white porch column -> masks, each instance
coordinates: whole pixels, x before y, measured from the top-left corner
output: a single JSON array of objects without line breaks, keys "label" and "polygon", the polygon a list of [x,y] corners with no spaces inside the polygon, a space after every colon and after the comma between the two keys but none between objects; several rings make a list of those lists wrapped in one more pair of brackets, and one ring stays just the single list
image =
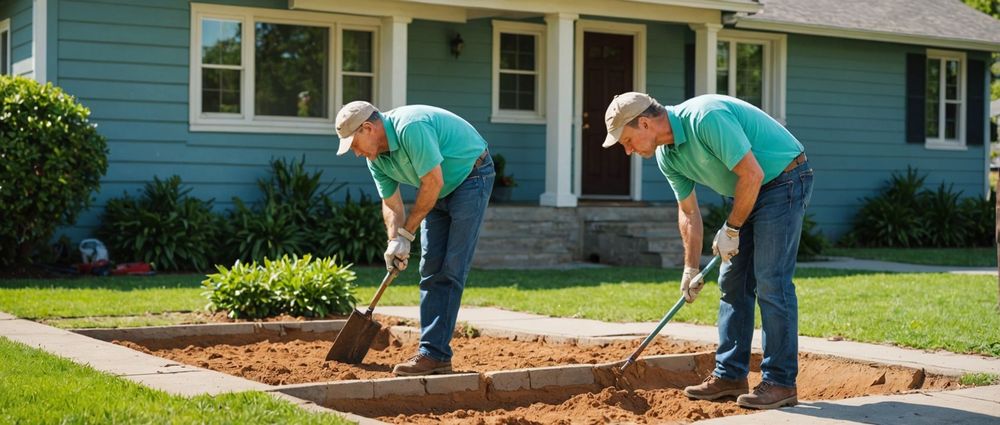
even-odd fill
[{"label": "white porch column", "polygon": [[705,23],[703,24],[691,24],[690,28],[695,31],[696,35],[695,56],[695,95],[708,94],[712,94],[716,93],[716,85],[717,37],[718,31],[722,28],[722,24]]},{"label": "white porch column", "polygon": [[408,26],[413,18],[400,16],[383,17],[382,33],[380,37],[380,51],[379,94],[377,100],[379,109],[384,111],[406,104],[407,82],[407,60]]},{"label": "white porch column", "polygon": [[575,14],[555,13],[544,16],[547,26],[546,43],[546,132],[545,191],[539,199],[542,206],[573,207],[577,206],[577,199],[572,190],[571,184],[573,180],[572,167],[573,160],[572,145],[573,65],[574,39],[574,22],[579,16]]}]

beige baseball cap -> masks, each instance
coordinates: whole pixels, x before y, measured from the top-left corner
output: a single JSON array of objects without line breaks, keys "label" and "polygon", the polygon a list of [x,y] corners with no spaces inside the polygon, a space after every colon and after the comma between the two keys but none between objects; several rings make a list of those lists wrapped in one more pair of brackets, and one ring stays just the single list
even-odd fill
[{"label": "beige baseball cap", "polygon": [[653,103],[653,99],[647,94],[635,92],[627,92],[627,93],[616,95],[609,105],[605,115],[605,119],[608,135],[602,147],[607,148],[616,144],[621,136],[624,126],[642,113]]},{"label": "beige baseball cap", "polygon": [[337,135],[340,137],[340,144],[336,155],[342,155],[349,151],[351,147],[355,133],[363,123],[367,121],[371,114],[378,111],[376,107],[370,103],[365,101],[353,101],[344,106],[338,113],[335,122]]}]

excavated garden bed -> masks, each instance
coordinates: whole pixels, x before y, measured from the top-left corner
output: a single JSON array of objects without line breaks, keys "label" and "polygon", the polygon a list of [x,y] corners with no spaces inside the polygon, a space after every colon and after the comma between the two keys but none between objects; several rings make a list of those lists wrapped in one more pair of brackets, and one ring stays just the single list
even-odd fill
[{"label": "excavated garden bed", "polygon": [[[698,384],[714,366],[713,346],[659,337],[645,350],[646,359],[633,368],[624,386],[612,379],[611,368],[639,345],[639,339],[603,338],[583,339],[489,331],[466,330],[452,340],[454,375],[392,378],[391,367],[417,352],[417,330],[399,325],[380,335],[376,344],[381,350],[372,349],[361,366],[325,361],[326,355],[344,321],[311,322],[207,325],[117,330],[80,330],[83,334],[110,341],[157,356],[278,386],[277,390],[338,410],[395,423],[467,423],[502,424],[627,422],[636,423],[684,422],[753,412],[737,407],[734,398],[713,402],[687,399],[681,392],[684,386]],[[892,394],[920,390],[940,390],[960,387],[955,378],[925,374],[922,370],[801,353],[798,392],[799,400],[830,400],[877,394]],[[758,384],[760,355],[754,354],[750,385]]]}]

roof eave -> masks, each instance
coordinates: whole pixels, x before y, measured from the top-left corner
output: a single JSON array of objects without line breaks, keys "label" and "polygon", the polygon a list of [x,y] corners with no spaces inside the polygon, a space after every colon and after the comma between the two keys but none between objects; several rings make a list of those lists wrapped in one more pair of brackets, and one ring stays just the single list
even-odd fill
[{"label": "roof eave", "polygon": [[758,18],[743,18],[737,22],[736,27],[743,29],[762,30],[855,39],[917,45],[992,52],[1000,52],[1000,42],[949,38],[923,35],[905,34],[878,31],[851,29],[823,25],[795,23],[779,21],[771,21]]}]

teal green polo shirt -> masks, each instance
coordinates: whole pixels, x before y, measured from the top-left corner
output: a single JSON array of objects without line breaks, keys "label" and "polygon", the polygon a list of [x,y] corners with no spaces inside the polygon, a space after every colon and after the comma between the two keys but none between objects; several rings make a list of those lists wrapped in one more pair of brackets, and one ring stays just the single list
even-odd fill
[{"label": "teal green polo shirt", "polygon": [[378,156],[375,161],[367,162],[381,198],[388,198],[396,192],[400,183],[419,187],[421,178],[437,166],[441,166],[444,183],[438,199],[443,198],[456,189],[470,173],[476,160],[487,147],[485,140],[472,125],[452,112],[440,108],[423,105],[410,105],[396,108],[381,114],[390,150]]},{"label": "teal green polo shirt", "polygon": [[725,196],[734,196],[737,175],[731,171],[748,152],[752,152],[764,172],[763,184],[776,178],[792,160],[805,150],[803,146],[785,127],[761,110],[743,100],[721,95],[702,95],[666,109],[674,137],[674,143],[656,148],[656,162],[671,186],[678,201],[685,199],[691,194],[695,183],[702,184]]}]

